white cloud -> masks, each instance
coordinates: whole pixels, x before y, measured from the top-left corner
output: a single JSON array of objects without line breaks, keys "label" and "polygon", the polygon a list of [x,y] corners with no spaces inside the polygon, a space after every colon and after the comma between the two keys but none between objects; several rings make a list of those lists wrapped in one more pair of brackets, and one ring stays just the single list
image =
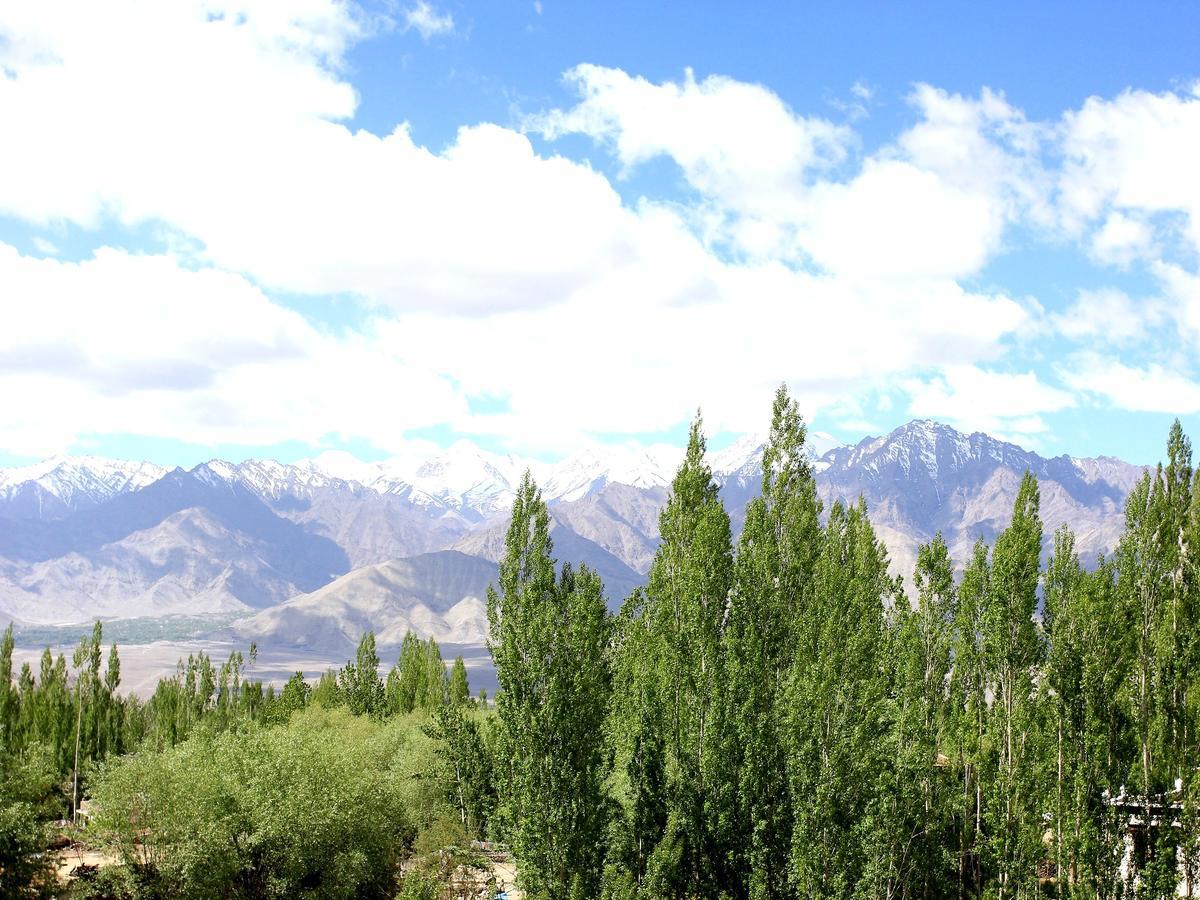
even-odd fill
[{"label": "white cloud", "polygon": [[456,27],[451,13],[440,13],[426,0],[417,0],[414,6],[405,11],[404,15],[406,28],[417,30],[425,40],[441,35],[452,33]]},{"label": "white cloud", "polygon": [[921,120],[897,140],[866,159],[848,181],[826,177],[856,143],[852,131],[825,120],[798,116],[776,95],[762,87],[713,76],[698,83],[689,71],[682,83],[655,84],[619,70],[589,65],[575,68],[567,76],[582,98],[575,106],[538,117],[529,123],[551,139],[567,133],[584,133],[610,146],[623,165],[630,168],[657,156],[671,157],[703,200],[699,208],[713,235],[755,258],[806,259],[842,276],[888,278],[959,277],[977,272],[999,249],[1005,226],[1027,211],[1047,220],[1037,156],[1042,133],[996,93],[985,90],[977,101],[918,85],[911,100]]},{"label": "white cloud", "polygon": [[[424,366],[453,374],[470,394],[499,390],[512,401],[508,415],[472,418],[472,426],[545,446],[575,441],[588,432],[634,433],[657,430],[686,418],[699,403],[713,431],[760,430],[772,391],[782,378],[790,382],[808,414],[925,364],[962,363],[998,353],[996,338],[1022,327],[1028,314],[1008,298],[972,295],[953,285],[925,284],[886,291],[792,271],[783,265],[723,266],[701,257],[679,256],[661,270],[632,271],[596,285],[595,293],[537,313],[522,311],[454,321],[456,355],[449,358],[432,338],[446,323],[429,317],[403,316],[390,327],[397,340],[406,335]],[[686,298],[681,303],[655,303],[656,295]]]},{"label": "white cloud", "polygon": [[1036,436],[1047,429],[1041,414],[1057,412],[1075,406],[1075,399],[1070,393],[1043,383],[1033,371],[1012,373],[993,371],[970,365],[943,366],[939,373],[927,379],[913,379],[906,386],[910,394],[910,410],[914,415],[939,418],[966,430],[978,430],[1022,441],[1028,445],[1036,445]]},{"label": "white cloud", "polygon": [[[1066,113],[1063,123],[1063,152],[1066,158],[1059,184],[1064,222],[1071,231],[1081,233],[1092,221],[1105,220],[1099,240],[1104,247],[1104,232],[1116,227],[1118,238],[1130,230],[1110,215],[1176,213],[1183,214],[1183,232],[1195,248],[1200,249],[1200,171],[1194,162],[1200,157],[1200,82],[1186,91],[1157,94],[1131,89],[1111,100],[1092,97],[1077,111]],[[1169,219],[1160,225],[1167,232],[1176,228]],[[1133,234],[1134,243],[1144,240],[1141,235]]]},{"label": "white cloud", "polygon": [[1120,409],[1131,411],[1188,415],[1200,412],[1200,384],[1184,372],[1170,369],[1156,363],[1140,367],[1132,366],[1092,353],[1083,353],[1064,367],[1061,373],[1065,382],[1077,391],[1093,395]]},{"label": "white cloud", "polygon": [[584,165],[536,155],[524,135],[489,124],[467,128],[440,154],[415,144],[403,124],[384,138],[340,124],[355,110],[354,90],[338,76],[341,54],[362,28],[341,4],[307,0],[292,19],[271,5],[213,20],[211,4],[135,4],[57,8],[52,2],[24,8],[45,12],[38,20],[3,26],[11,34],[28,25],[45,52],[15,65],[16,77],[0,80],[0,112],[13,139],[0,142],[0,171],[20,171],[23,177],[0,179],[0,210],[34,222],[66,220],[90,227],[112,216],[129,225],[161,221],[200,242],[202,258],[282,290],[303,293],[358,293],[373,302],[413,308],[488,308],[558,302],[593,275],[635,255],[643,240],[636,215],[626,209],[605,179]]},{"label": "white cloud", "polygon": [[[1029,373],[1001,373],[1014,345],[1048,321],[1069,341],[1134,341],[1171,317],[1200,341],[1200,295],[1191,271],[1166,262],[1155,268],[1169,302],[1154,307],[1099,291],[1058,317],[1043,317],[1034,302],[963,286],[1001,252],[1013,224],[1048,228],[1058,214],[1043,159],[1055,129],[1029,121],[1000,94],[985,90],[972,99],[918,85],[910,98],[917,122],[867,156],[847,126],[798,114],[767,88],[717,76],[656,84],[615,69],[581,65],[568,74],[580,102],[526,123],[550,137],[579,132],[599,140],[628,169],[660,156],[675,160],[693,192],[683,203],[623,202],[610,181],[586,164],[538,152],[523,133],[488,123],[465,127],[440,151],[417,144],[405,123],[383,136],[352,128],[357,99],[344,68],[345,51],[371,29],[353,7],[332,0],[79,4],[49,1],[0,9],[1,172],[0,212],[34,223],[149,226],[174,237],[180,249],[156,256],[107,249],[80,263],[32,259],[0,246],[6,297],[0,380],[13,402],[0,416],[11,447],[48,452],[95,431],[128,431],[198,441],[271,442],[292,438],[319,444],[327,431],[395,448],[406,430],[439,424],[541,449],[568,449],[596,435],[657,431],[685,419],[701,403],[713,431],[761,429],[773,387],[787,379],[810,415],[902,385],[915,412],[1011,434],[1035,434],[1074,397]],[[1070,170],[1062,185],[1074,213],[1098,224],[1078,231],[1098,259],[1144,259],[1160,246],[1147,217],[1168,200],[1121,187],[1127,153],[1112,151],[1098,100],[1071,120]],[[270,298],[278,292],[354,295],[373,316],[360,331],[327,332]],[[471,413],[468,397],[508,397],[504,413]],[[1088,207],[1087,179],[1100,200]],[[445,14],[419,3],[433,21]]]},{"label": "white cloud", "polygon": [[57,256],[59,252],[59,248],[54,243],[47,239],[40,236],[34,236],[32,239],[32,244],[37,251],[47,256]]},{"label": "white cloud", "polygon": [[[382,345],[370,332],[337,336],[317,331],[301,315],[276,305],[240,276],[212,269],[190,270],[172,258],[105,249],[79,264],[27,257],[0,243],[0,282],[5,285],[4,328],[0,330],[0,390],[5,398],[0,418],[6,452],[40,456],[63,450],[81,436],[96,433],[131,433],[202,443],[270,444],[295,439],[319,445],[327,434],[371,440],[381,447],[401,446],[404,430],[438,423],[465,410],[465,399],[443,379],[407,364],[400,352]],[[379,392],[395,399],[381,415]]]},{"label": "white cloud", "polygon": [[1135,301],[1123,292],[1113,289],[1093,291],[1081,291],[1076,301],[1062,313],[1051,316],[1051,321],[1058,332],[1071,340],[1117,344],[1125,344],[1144,335],[1167,318],[1167,312],[1162,303],[1156,300]]},{"label": "white cloud", "polygon": [[722,76],[709,76],[698,83],[690,69],[681,82],[654,83],[621,70],[585,64],[568,71],[566,80],[581,96],[580,102],[568,110],[553,110],[526,123],[551,139],[567,134],[586,134],[610,147],[624,167],[631,168],[663,155],[676,161],[691,187],[718,206],[718,212],[730,212],[766,227],[777,228],[791,218],[814,174],[843,160],[853,135],[845,128],[822,119],[799,117],[775,94],[760,85],[741,82]]},{"label": "white cloud", "polygon": [[1178,265],[1161,261],[1155,263],[1152,268],[1162,286],[1166,301],[1178,324],[1180,331],[1191,344],[1190,350],[1200,349],[1200,275],[1189,271]]},{"label": "white cloud", "polygon": [[1090,251],[1093,257],[1102,263],[1123,267],[1129,266],[1132,262],[1149,254],[1153,249],[1153,229],[1145,222],[1133,217],[1112,211],[1106,218],[1103,225],[1091,236]]}]

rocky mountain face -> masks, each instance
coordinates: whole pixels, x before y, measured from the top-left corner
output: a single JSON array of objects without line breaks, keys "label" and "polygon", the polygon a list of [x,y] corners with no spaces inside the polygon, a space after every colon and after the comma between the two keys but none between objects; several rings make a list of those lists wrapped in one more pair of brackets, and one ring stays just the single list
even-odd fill
[{"label": "rocky mountain face", "polygon": [[[530,469],[550,504],[556,553],[562,561],[585,562],[601,574],[613,606],[644,581],[658,543],[658,516],[682,452],[672,448],[582,453],[553,465],[492,454],[460,442],[432,459],[363,463],[340,453],[289,465],[263,459],[234,463],[215,460],[186,471],[94,458],[55,460],[22,470],[0,470],[0,617],[31,623],[61,623],[110,616],[259,612],[243,636],[300,645],[371,622],[378,635],[391,626],[455,640],[481,636],[478,607],[458,605],[481,596],[478,579],[490,579],[502,551],[508,511],[524,470]],[[849,447],[817,434],[809,447],[823,503],[866,501],[878,533],[890,549],[893,571],[910,577],[917,546],[941,530],[960,564],[978,537],[990,541],[1006,524],[1022,473],[1028,469],[1039,477],[1047,536],[1064,521],[1075,530],[1084,561],[1114,546],[1123,525],[1123,501],[1142,469],[1114,459],[1045,458],[982,434],[966,435],[930,421],[917,421]],[[762,440],[751,436],[709,456],[736,531],[740,529],[746,502],[759,491]]]},{"label": "rocky mountain face", "polygon": [[443,643],[482,644],[487,637],[486,588],[497,579],[498,566],[480,558],[449,549],[359,568],[312,593],[300,595],[233,624],[222,635],[243,644],[311,650],[326,654],[352,654],[362,634],[371,629],[381,650],[398,647],[409,629]]},{"label": "rocky mountain face", "polygon": [[866,500],[873,525],[889,550],[893,571],[910,578],[918,546],[941,532],[956,562],[964,564],[978,538],[990,543],[1007,525],[1021,477],[1028,469],[1039,479],[1046,547],[1050,546],[1054,530],[1065,523],[1075,531],[1078,551],[1085,564],[1114,548],[1124,526],[1124,500],[1144,469],[1113,458],[1079,459],[1063,456],[1048,459],[981,433],[967,435],[929,420],[918,420],[897,429],[885,437],[865,439],[853,447],[836,448],[822,457],[823,466],[817,477],[818,491],[827,509],[835,500],[853,504],[860,495]]}]

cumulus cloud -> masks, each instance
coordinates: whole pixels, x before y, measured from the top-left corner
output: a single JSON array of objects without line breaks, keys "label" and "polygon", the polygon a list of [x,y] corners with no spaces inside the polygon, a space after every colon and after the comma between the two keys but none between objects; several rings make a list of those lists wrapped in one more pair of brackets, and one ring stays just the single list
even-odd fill
[{"label": "cumulus cloud", "polygon": [[[0,419],[7,452],[38,456],[66,448],[83,434],[129,433],[204,443],[271,444],[295,439],[319,446],[332,435],[344,440],[367,439],[382,447],[401,447],[406,430],[437,424],[466,411],[465,399],[445,379],[408,364],[394,346],[386,346],[370,332],[337,336],[318,330],[299,314],[275,304],[241,276],[209,268],[193,269],[168,256],[134,254],[106,247],[81,263],[24,257],[10,246],[0,243],[0,282],[6,285],[5,326],[0,332],[0,391],[6,399]],[[381,415],[380,393],[395,399]]]},{"label": "cumulus cloud", "polygon": [[1075,341],[1087,340],[1093,342],[1124,344],[1141,337],[1167,319],[1167,312],[1162,303],[1154,299],[1135,301],[1122,291],[1111,289],[1082,291],[1074,303],[1062,313],[1051,316],[1054,325],[1061,334]]},{"label": "cumulus cloud", "polygon": [[623,165],[630,168],[660,155],[672,159],[706,203],[704,212],[720,220],[714,234],[746,254],[812,262],[824,270],[851,277],[959,277],[977,272],[999,248],[1004,227],[1029,209],[1045,219],[1037,154],[1042,134],[1000,95],[986,90],[975,100],[918,85],[910,99],[921,120],[896,141],[865,159],[850,179],[830,177],[857,143],[852,130],[826,120],[799,116],[767,88],[712,75],[698,83],[689,70],[682,81],[656,84],[615,69],[585,64],[570,71],[566,79],[582,98],[575,106],[530,119],[529,125],[551,139],[569,133],[586,134],[610,147]]},{"label": "cumulus cloud", "polygon": [[[372,24],[350,5],[330,0],[80,4],[48,0],[0,10],[1,171],[0,213],[37,225],[153,227],[177,236],[181,250],[153,255],[106,248],[79,262],[31,258],[0,244],[6,327],[0,339],[0,385],[15,401],[0,412],[12,452],[51,452],[88,433],[122,431],[206,442],[328,442],[330,433],[394,449],[412,429],[440,425],[542,450],[568,449],[595,436],[662,431],[702,404],[713,430],[759,430],[774,386],[787,379],[810,416],[824,409],[851,413],[854,397],[908,395],[912,412],[1009,434],[1035,434],[1079,396],[1115,396],[1081,383],[1082,362],[1062,374],[1064,387],[1011,362],[1012,349],[1030,334],[1125,348],[1167,320],[1200,342],[1200,294],[1193,270],[1179,261],[1153,264],[1164,295],[1156,306],[1098,290],[1054,316],[979,279],[1016,227],[1068,233],[1105,265],[1153,259],[1162,243],[1158,213],[1194,210],[1187,185],[1169,196],[1139,169],[1137,144],[1170,134],[1186,142],[1194,96],[1133,94],[1088,104],[1061,123],[1032,123],[998,91],[967,97],[919,84],[908,97],[914,122],[884,145],[865,154],[849,125],[799,113],[766,87],[719,76],[656,83],[616,69],[581,65],[566,75],[577,102],[526,120],[523,131],[486,123],[466,126],[442,149],[420,145],[404,122],[382,136],[352,126],[357,99],[345,67],[347,50],[370,35]],[[550,140],[578,133],[596,140],[626,172],[660,157],[674,161],[688,189],[684,196],[626,201],[600,170],[533,145],[534,133]],[[365,311],[358,329],[324,330],[277,299],[287,294],[340,296]],[[418,2],[403,23],[427,37],[454,27],[450,15]],[[1067,167],[1051,173],[1046,160],[1064,146]],[[480,395],[505,399],[486,413],[470,403]],[[1162,379],[1141,360],[1135,373]],[[1149,130],[1135,141],[1121,129]]]},{"label": "cumulus cloud", "polygon": [[1188,415],[1200,412],[1200,383],[1184,372],[1155,363],[1142,366],[1132,366],[1091,353],[1083,353],[1062,369],[1064,381],[1077,391],[1094,396],[1122,410]]},{"label": "cumulus cloud", "polygon": [[1064,224],[1075,233],[1084,232],[1095,222],[1103,223],[1098,239],[1100,253],[1115,240],[1117,249],[1138,248],[1148,241],[1136,224],[1141,216],[1177,214],[1183,226],[1168,218],[1159,224],[1167,232],[1180,232],[1194,249],[1200,250],[1200,174],[1194,162],[1200,155],[1200,82],[1185,91],[1157,93],[1131,89],[1111,100],[1092,96],[1079,110],[1066,113],[1062,125],[1062,150],[1066,159],[1059,181]]},{"label": "cumulus cloud", "polygon": [[1036,444],[1038,434],[1047,429],[1042,414],[1057,412],[1074,406],[1076,401],[1071,393],[1045,383],[1032,371],[1014,373],[995,371],[972,365],[945,366],[932,378],[912,380],[906,385],[910,395],[910,411],[917,416],[940,418],[966,430],[979,430]]}]

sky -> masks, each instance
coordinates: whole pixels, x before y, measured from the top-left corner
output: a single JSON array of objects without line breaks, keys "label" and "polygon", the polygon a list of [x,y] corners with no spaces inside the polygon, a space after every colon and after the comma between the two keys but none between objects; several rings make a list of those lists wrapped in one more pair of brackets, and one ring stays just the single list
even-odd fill
[{"label": "sky", "polygon": [[106,2],[0,3],[0,466],[79,452],[188,465],[211,457],[297,459],[339,449],[370,460],[467,439],[492,450],[553,459],[593,445],[681,442],[698,408],[714,446],[766,427],[774,388],[786,382],[812,427],[849,442],[924,417],[1008,439],[1044,454],[1113,455],[1139,463],[1159,459],[1173,417],[1200,438],[1200,6],[1190,3],[594,3],[541,0],[338,2],[334,0],[114,0]]}]

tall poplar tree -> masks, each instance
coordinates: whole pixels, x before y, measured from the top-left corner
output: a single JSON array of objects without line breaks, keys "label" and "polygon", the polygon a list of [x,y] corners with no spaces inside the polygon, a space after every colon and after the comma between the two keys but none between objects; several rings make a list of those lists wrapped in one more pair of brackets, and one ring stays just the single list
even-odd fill
[{"label": "tall poplar tree", "polygon": [[815,567],[813,601],[799,622],[798,641],[789,688],[789,765],[795,814],[791,855],[793,886],[801,897],[842,897],[857,892],[869,895],[885,893],[886,868],[877,865],[891,825],[881,802],[892,752],[887,725],[888,676],[884,656],[884,609],[905,600],[887,569],[887,556],[867,518],[865,503],[861,500],[854,507],[833,504]]},{"label": "tall poplar tree", "polygon": [[991,567],[987,545],[980,539],[975,544],[959,585],[957,605],[953,628],[953,661],[950,684],[951,693],[948,728],[952,750],[950,761],[961,787],[958,809],[958,837],[956,850],[958,858],[958,896],[975,895],[982,889],[984,878],[981,855],[983,838],[983,793],[987,743],[988,683],[984,657],[984,621],[991,602]]},{"label": "tall poplar tree", "polygon": [[781,385],[774,399],[770,431],[762,457],[762,493],[749,504],[736,558],[733,589],[724,641],[728,673],[724,692],[730,723],[726,755],[733,778],[734,804],[722,812],[731,817],[732,887],[736,894],[760,900],[787,896],[793,805],[787,774],[787,758],[784,740],[787,677],[792,668],[796,644],[795,623],[811,603],[813,567],[820,550],[820,505],[805,447],[806,429],[796,404]]},{"label": "tall poplar tree", "polygon": [[891,826],[879,830],[875,854],[877,875],[886,896],[944,897],[958,876],[952,815],[957,795],[948,753],[951,736],[951,697],[948,685],[957,599],[952,564],[947,546],[939,533],[932,542],[919,548],[914,577],[916,608],[901,600],[891,612],[891,627],[887,649],[892,675],[890,721],[894,751],[889,780],[884,783],[883,816]]},{"label": "tall poplar tree", "polygon": [[993,780],[984,813],[988,827],[987,855],[996,872],[999,900],[1013,896],[1036,879],[1036,866],[1042,854],[1043,827],[1039,793],[1040,763],[1034,685],[1035,668],[1042,663],[1044,647],[1034,616],[1037,606],[1042,536],[1039,489],[1035,477],[1027,471],[1019,486],[1010,525],[996,540],[992,566],[990,601],[983,617],[983,651],[993,697],[988,727],[994,755]]},{"label": "tall poplar tree", "polygon": [[691,424],[687,449],[660,517],[661,542],[650,571],[644,612],[658,657],[654,666],[643,673],[654,681],[649,690],[657,709],[646,724],[663,729],[666,816],[663,834],[648,861],[647,881],[654,892],[663,897],[691,896],[717,890],[717,878],[729,855],[729,848],[721,845],[719,823],[731,798],[716,788],[729,783],[723,759],[721,688],[724,677],[722,631],[732,580],[732,552],[730,522],[707,462],[700,415]]},{"label": "tall poplar tree", "polygon": [[565,567],[556,579],[547,509],[531,477],[526,473],[516,496],[499,578],[500,590],[488,589],[489,644],[496,666],[500,690],[496,698],[500,727],[502,798],[526,893],[533,898],[586,898],[598,896],[603,868],[608,805],[604,787],[608,772],[604,730],[611,687],[610,626],[599,577],[586,567]]}]

